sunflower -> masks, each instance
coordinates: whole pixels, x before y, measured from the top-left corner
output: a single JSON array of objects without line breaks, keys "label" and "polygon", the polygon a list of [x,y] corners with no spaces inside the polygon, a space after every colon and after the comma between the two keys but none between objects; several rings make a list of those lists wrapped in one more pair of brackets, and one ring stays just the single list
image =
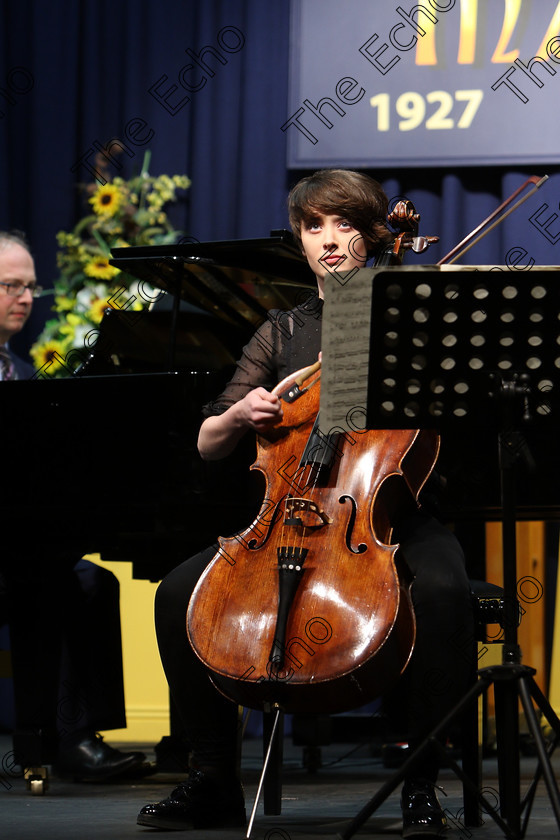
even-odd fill
[{"label": "sunflower", "polygon": [[92,205],[95,213],[100,216],[109,217],[115,215],[124,201],[124,196],[121,190],[113,184],[108,183],[99,187],[89,201]]},{"label": "sunflower", "polygon": [[125,307],[129,312],[142,310],[150,299],[155,300],[161,293],[144,285],[140,295],[138,282],[110,264],[112,248],[171,243],[178,235],[166,215],[166,204],[177,200],[177,191],[190,187],[190,180],[184,175],[154,177],[149,175],[150,153],[146,151],[139,174],[129,179],[116,177],[102,185],[98,182],[85,185],[87,211],[70,232],[60,231],[57,235],[58,251],[56,256],[59,275],[54,284],[53,318],[48,320],[34,345],[33,353],[37,368],[43,368],[47,378],[67,377],[73,373],[67,361],[69,351],[89,349],[95,339],[96,329],[106,309]]},{"label": "sunflower", "polygon": [[107,257],[99,256],[88,262],[84,268],[84,272],[87,276],[104,280],[109,280],[118,274],[120,270],[110,265]]},{"label": "sunflower", "polygon": [[92,303],[86,314],[89,319],[94,323],[100,323],[103,317],[105,310],[111,308],[111,305],[107,299],[103,298],[97,298],[92,301]]},{"label": "sunflower", "polygon": [[42,344],[36,345],[31,349],[31,353],[36,369],[39,370],[47,366],[44,372],[50,375],[54,375],[64,368],[64,359],[66,351],[65,345],[61,342],[51,338]]}]

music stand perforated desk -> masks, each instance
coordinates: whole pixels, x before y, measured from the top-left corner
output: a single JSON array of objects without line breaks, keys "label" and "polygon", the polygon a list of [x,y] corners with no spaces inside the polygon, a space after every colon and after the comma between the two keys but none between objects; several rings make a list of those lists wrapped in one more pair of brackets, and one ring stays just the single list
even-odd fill
[{"label": "music stand perforated desk", "polygon": [[[493,438],[499,454],[494,463],[500,474],[500,511],[502,520],[505,605],[505,640],[502,666],[479,671],[480,681],[451,714],[456,717],[467,703],[494,684],[496,692],[501,811],[503,818],[482,799],[484,807],[512,840],[524,836],[536,783],[522,804],[520,799],[518,698],[522,702],[540,759],[537,776],[542,772],[557,821],[560,828],[560,796],[530,697],[540,707],[557,735],[551,751],[560,737],[560,722],[533,680],[534,669],[523,666],[517,641],[516,518],[515,478],[519,461],[532,466],[533,456],[524,432],[532,427],[551,436],[560,412],[560,292],[557,269],[537,269],[521,273],[504,270],[426,269],[397,268],[365,269],[325,278],[325,299],[322,389],[341,381],[340,370],[328,373],[338,354],[349,353],[359,387],[353,392],[349,387],[322,429],[347,428],[350,433],[361,411],[367,429],[434,428],[465,441],[476,433]],[[363,809],[342,836],[347,840],[394,789],[406,771],[401,770]],[[558,463],[557,451],[548,461]],[[333,400],[326,399],[327,409],[332,409]],[[526,807],[525,822],[521,827],[521,816]]]}]

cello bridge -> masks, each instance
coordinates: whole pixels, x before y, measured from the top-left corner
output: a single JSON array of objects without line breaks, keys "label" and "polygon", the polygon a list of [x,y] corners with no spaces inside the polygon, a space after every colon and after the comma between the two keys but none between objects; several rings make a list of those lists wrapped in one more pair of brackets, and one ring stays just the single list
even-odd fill
[{"label": "cello bridge", "polygon": [[285,507],[286,516],[284,522],[287,525],[318,528],[332,523],[332,518],[327,515],[314,501],[304,498],[296,498],[292,497],[286,500]]}]

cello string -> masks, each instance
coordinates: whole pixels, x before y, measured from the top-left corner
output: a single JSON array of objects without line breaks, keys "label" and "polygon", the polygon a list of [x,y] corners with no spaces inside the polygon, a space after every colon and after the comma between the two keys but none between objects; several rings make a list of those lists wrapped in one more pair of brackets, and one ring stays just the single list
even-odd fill
[{"label": "cello string", "polygon": [[[283,389],[289,382],[291,386],[295,385],[299,388],[304,382],[308,378],[320,369],[320,362],[317,362],[301,370],[295,379],[290,375],[283,380],[274,388],[273,393],[279,394],[282,399]],[[283,544],[289,549],[290,545],[290,540],[285,537],[287,533],[291,534],[291,531],[287,532],[287,528],[286,521],[288,517],[288,508],[289,500],[294,496],[289,492],[284,500],[283,507],[284,507],[282,525],[280,537]],[[299,471],[302,467],[302,460],[301,457],[296,477]],[[307,387],[311,387],[320,378],[318,377]],[[294,517],[295,507],[292,505],[292,520]]]},{"label": "cello string", "polygon": [[[327,457],[329,444],[327,438],[319,433],[319,441],[323,443],[320,452],[320,458],[319,462],[312,462],[308,466],[311,482],[309,488],[306,487],[306,500],[313,501],[313,495],[318,483],[322,468],[328,465]],[[302,519],[302,524],[300,544],[300,554],[304,546],[305,539],[308,539],[308,526],[304,525]],[[310,437],[318,431],[318,426],[319,414],[317,414]],[[317,382],[317,377],[309,387]]]},{"label": "cello string", "polygon": [[[289,554],[291,548],[292,557],[297,554],[301,559],[306,541],[309,537],[309,530],[310,526],[305,524],[306,502],[313,502],[313,492],[317,489],[318,481],[323,467],[328,464],[329,444],[328,439],[324,436],[319,436],[319,441],[323,441],[317,462],[304,463],[304,456],[318,427],[318,415],[317,413],[311,432],[303,449],[296,473],[298,494],[288,493],[284,502],[283,521],[280,535],[282,544]],[[299,527],[294,520],[298,520],[297,498],[302,499],[302,505],[299,511],[301,517]],[[308,390],[320,381],[320,376],[316,376],[304,390]],[[317,370],[314,365],[307,373],[312,376]],[[290,525],[286,524],[290,519],[294,521]],[[300,385],[304,382],[303,376]],[[292,502],[290,514],[290,501]]]}]

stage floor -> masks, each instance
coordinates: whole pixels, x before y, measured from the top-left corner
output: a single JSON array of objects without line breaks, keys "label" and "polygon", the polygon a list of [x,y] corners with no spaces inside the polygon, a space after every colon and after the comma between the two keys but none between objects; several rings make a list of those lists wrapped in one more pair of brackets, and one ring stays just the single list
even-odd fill
[{"label": "stage floor", "polygon": [[[71,783],[51,777],[49,791],[43,796],[32,796],[21,778],[14,777],[3,768],[0,780],[0,836],[16,840],[135,840],[157,836],[156,831],[136,825],[136,816],[142,805],[165,798],[183,774],[160,773],[141,780],[100,784]],[[265,817],[260,803],[251,837],[255,840],[316,840],[320,838],[336,838],[390,774],[378,757],[372,756],[369,746],[337,744],[322,748],[323,767],[313,775],[302,767],[302,748],[291,745],[291,738],[285,738],[283,799],[281,816]],[[462,799],[460,783],[449,770],[443,770],[439,781],[447,795],[439,795],[450,824],[449,840],[492,840],[505,836],[487,816],[483,827],[466,828],[461,819]],[[398,789],[358,832],[355,837],[393,840],[402,836]],[[560,835],[542,780],[539,785],[526,837],[536,840]],[[242,768],[242,775],[247,797],[248,815],[253,804],[259,776],[261,740],[245,741]],[[171,836],[195,838],[201,840],[243,840],[245,831],[215,831],[173,832]],[[491,758],[484,761],[484,787],[489,799],[497,799],[496,760]],[[535,758],[521,758],[522,792],[534,773]],[[2,734],[0,744],[4,768],[10,765],[11,737]],[[153,759],[152,745],[127,745],[126,749],[141,748]],[[554,755],[553,762],[556,778],[560,778],[560,755]]]}]

